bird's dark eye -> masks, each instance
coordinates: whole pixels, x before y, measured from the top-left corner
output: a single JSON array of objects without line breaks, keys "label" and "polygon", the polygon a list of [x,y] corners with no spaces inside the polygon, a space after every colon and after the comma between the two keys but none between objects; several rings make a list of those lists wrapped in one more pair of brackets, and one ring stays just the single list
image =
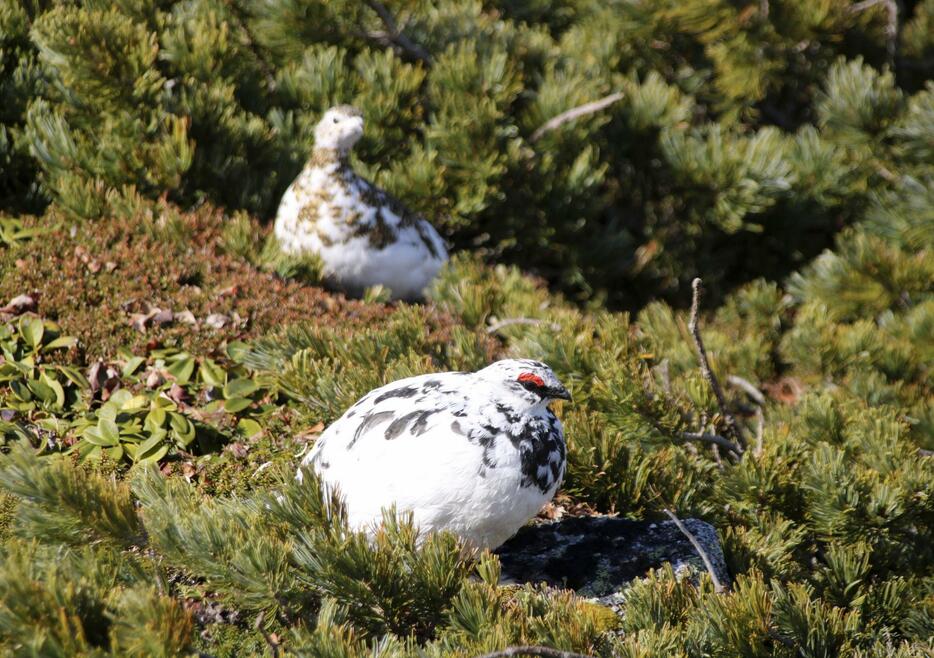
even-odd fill
[{"label": "bird's dark eye", "polygon": [[338,117],[334,117],[333,119],[333,123],[339,123],[339,119]]}]

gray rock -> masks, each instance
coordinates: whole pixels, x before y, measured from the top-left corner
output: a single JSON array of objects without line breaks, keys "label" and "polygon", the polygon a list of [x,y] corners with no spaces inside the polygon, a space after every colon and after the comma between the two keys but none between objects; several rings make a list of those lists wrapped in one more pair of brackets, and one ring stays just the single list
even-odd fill
[{"label": "gray rock", "polygon": [[[672,521],[642,522],[602,516],[574,518],[525,527],[496,551],[502,564],[502,582],[507,583],[544,582],[552,586],[575,590],[579,595],[613,607],[621,603],[628,583],[667,562],[671,563],[676,572],[692,566],[698,572],[706,571],[703,561],[688,539]],[[704,548],[721,582],[728,583],[729,579],[722,551],[714,528],[708,523],[695,519],[687,519],[682,522]]]}]

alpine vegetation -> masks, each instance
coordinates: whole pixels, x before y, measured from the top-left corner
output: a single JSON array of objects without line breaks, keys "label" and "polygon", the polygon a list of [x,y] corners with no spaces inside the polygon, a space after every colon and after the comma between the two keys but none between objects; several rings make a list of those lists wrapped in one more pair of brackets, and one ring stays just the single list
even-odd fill
[{"label": "alpine vegetation", "polygon": [[275,219],[275,235],[282,250],[291,255],[313,254],[320,257],[325,281],[338,289],[359,297],[366,288],[380,285],[389,289],[393,298],[413,300],[420,298],[447,258],[446,248],[439,234],[427,220],[415,214],[393,197],[357,174],[350,165],[350,150],[363,134],[363,119],[359,110],[349,106],[338,106],[327,110],[315,130],[315,144],[311,157],[301,172],[284,194]]},{"label": "alpine vegetation", "polygon": [[[494,653],[564,656],[571,652],[602,658],[930,658],[934,629],[934,0],[118,0],[0,0],[0,656],[150,657],[476,658]],[[519,547],[534,565],[559,564],[560,541],[536,555],[523,538],[560,535],[536,526],[592,527],[608,515],[616,527],[648,527],[670,516],[710,531],[696,546],[719,544],[715,568],[622,538],[611,546],[597,532],[574,535],[587,567],[518,581],[505,556]],[[591,599],[594,570],[603,584],[603,557],[640,565],[610,598]]]},{"label": "alpine vegetation", "polygon": [[410,513],[422,532],[450,530],[476,548],[495,548],[511,536],[554,497],[565,471],[566,447],[560,422],[548,406],[554,399],[570,400],[570,394],[546,365],[533,360],[501,360],[475,373],[449,372],[416,376],[391,383],[366,394],[323,433],[301,464],[313,467],[323,483],[343,495],[351,527],[374,533],[382,520],[385,507],[394,506],[397,512]]}]

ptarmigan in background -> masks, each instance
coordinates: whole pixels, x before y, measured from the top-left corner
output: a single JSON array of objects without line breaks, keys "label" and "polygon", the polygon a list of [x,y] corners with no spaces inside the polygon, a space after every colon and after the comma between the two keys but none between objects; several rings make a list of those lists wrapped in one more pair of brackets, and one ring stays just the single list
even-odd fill
[{"label": "ptarmigan in background", "polygon": [[419,299],[448,257],[443,241],[432,225],[403,206],[400,202],[355,173],[349,163],[350,150],[363,134],[363,117],[354,107],[342,105],[328,110],[316,127],[314,148],[311,158],[283,196],[275,219],[275,234],[284,252],[292,254],[311,253],[320,256],[326,281],[331,285],[357,297],[368,287],[380,284],[390,289],[394,299]]},{"label": "ptarmigan in background", "polygon": [[450,530],[477,548],[495,548],[514,534],[554,496],[565,471],[566,451],[561,424],[547,405],[555,399],[570,399],[569,393],[546,364],[531,360],[501,360],[475,373],[451,372],[423,375],[400,380],[369,392],[326,429],[302,464],[312,466],[328,490],[335,487],[344,498],[351,528],[372,532],[382,520],[382,509],[395,505],[398,512],[412,512],[416,524],[422,531]]}]

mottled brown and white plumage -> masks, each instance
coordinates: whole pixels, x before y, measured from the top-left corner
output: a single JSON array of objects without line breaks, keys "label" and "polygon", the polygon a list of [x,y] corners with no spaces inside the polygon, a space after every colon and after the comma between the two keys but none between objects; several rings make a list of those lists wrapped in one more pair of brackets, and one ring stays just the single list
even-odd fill
[{"label": "mottled brown and white plumage", "polygon": [[355,173],[349,162],[350,150],[363,134],[363,118],[359,111],[349,106],[338,106],[326,111],[315,132],[315,145],[311,158],[281,199],[275,222],[275,234],[283,251],[292,254],[311,253],[321,257],[325,279],[332,285],[353,295],[360,295],[368,286],[385,285],[397,299],[419,299],[448,257],[443,240],[428,221],[406,208],[403,204]]}]

